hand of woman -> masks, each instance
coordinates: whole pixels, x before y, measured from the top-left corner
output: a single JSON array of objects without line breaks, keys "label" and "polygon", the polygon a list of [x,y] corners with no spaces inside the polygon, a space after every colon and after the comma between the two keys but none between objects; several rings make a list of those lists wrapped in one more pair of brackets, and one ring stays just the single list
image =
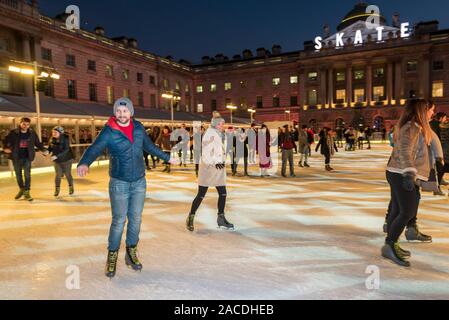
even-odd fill
[{"label": "hand of woman", "polygon": [[216,166],[215,166],[217,170],[223,170],[225,168],[225,164],[223,163],[221,164],[216,164]]}]

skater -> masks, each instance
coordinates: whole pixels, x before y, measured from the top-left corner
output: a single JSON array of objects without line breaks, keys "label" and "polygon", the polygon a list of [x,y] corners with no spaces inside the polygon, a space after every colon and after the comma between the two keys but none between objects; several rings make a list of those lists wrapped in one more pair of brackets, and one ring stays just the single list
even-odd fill
[{"label": "skater", "polygon": [[55,180],[55,189],[54,196],[58,197],[60,193],[60,189],[61,179],[63,175],[66,177],[68,183],[69,189],[69,195],[74,195],[74,187],[73,178],[71,173],[74,156],[70,147],[69,137],[66,135],[63,127],[58,126],[53,128],[52,133],[52,137],[48,150],[51,154],[51,159],[54,163],[55,173],[56,173]]},{"label": "skater", "polygon": [[262,124],[261,128],[258,133],[256,141],[256,146],[259,157],[259,166],[261,170],[261,178],[271,176],[267,172],[267,170],[272,168],[271,153],[270,149],[271,147],[271,139],[270,132],[268,128],[265,124]]},{"label": "skater", "polygon": [[298,136],[298,150],[300,154],[299,167],[311,167],[308,163],[309,153],[309,143],[307,130],[307,126],[303,125],[301,130],[299,131]]},{"label": "skater", "polygon": [[109,190],[112,214],[112,222],[109,233],[108,255],[104,274],[111,279],[115,276],[119,249],[126,220],[128,220],[126,239],[126,250],[125,259],[126,265],[136,271],[140,271],[142,267],[137,255],[137,244],[138,246],[142,214],[146,193],[146,173],[143,155],[143,150],[173,164],[177,163],[176,159],[171,159],[151,142],[142,124],[133,118],[134,110],[131,100],[127,98],[119,98],[113,106],[114,114],[95,141],[85,152],[78,165],[78,175],[83,178],[89,173],[89,167],[104,150],[108,149],[110,156],[110,177]]},{"label": "skater", "polygon": [[438,180],[440,183],[440,185],[447,185],[447,184],[443,178],[445,174],[449,172],[449,121],[448,123],[447,120],[440,124],[440,134],[443,151],[444,159],[444,164],[438,171]]},{"label": "skater", "polygon": [[202,155],[199,168],[198,189],[197,195],[192,204],[191,209],[186,221],[186,227],[190,232],[194,232],[194,218],[207,192],[209,187],[216,187],[219,196],[218,205],[218,214],[217,223],[219,228],[233,229],[234,225],[228,222],[225,216],[225,207],[227,194],[226,185],[226,169],[225,165],[226,157],[224,151],[224,129],[225,121],[218,112],[214,112],[210,127],[205,133],[202,142]]},{"label": "skater", "polygon": [[[415,99],[409,101],[396,127],[394,134],[394,146],[392,154],[387,166],[386,176],[391,189],[391,208],[387,223],[387,236],[384,245],[381,250],[382,256],[401,266],[410,267],[410,262],[406,260],[411,256],[410,252],[402,249],[399,245],[398,241],[400,236],[409,222],[415,217],[418,211],[420,196],[420,189],[416,184],[417,179],[425,181],[429,178],[431,157],[430,159],[429,149],[432,139],[432,130],[428,124],[435,109],[423,99]],[[407,230],[416,234],[420,232],[416,225]]]},{"label": "skater", "polygon": [[328,171],[332,171],[334,170],[330,165],[331,158],[338,150],[337,146],[334,139],[332,131],[330,128],[325,127],[320,134],[320,140],[315,150],[317,153],[319,148],[321,152],[321,153],[325,158],[325,170]]},{"label": "skater", "polygon": [[251,127],[251,128],[247,130],[248,150],[248,160],[250,164],[256,164],[256,143],[257,133],[256,124],[252,122]]},{"label": "skater", "polygon": [[[156,141],[156,143],[165,154],[167,156],[164,158],[170,158],[171,153],[173,148],[174,142],[171,141],[171,134],[170,129],[168,126],[164,126],[162,130],[160,135]],[[171,165],[168,161],[164,161],[165,169],[161,172],[171,173]]]},{"label": "skater", "polygon": [[31,185],[31,165],[35,158],[35,147],[45,155],[49,154],[48,150],[45,149],[43,144],[40,141],[35,131],[30,128],[31,120],[25,117],[20,120],[19,128],[11,131],[5,139],[4,152],[9,155],[9,159],[12,160],[15,172],[17,183],[20,189],[18,193],[15,197],[15,200],[19,200],[23,197],[28,201],[34,201],[30,193]]},{"label": "skater", "polygon": [[294,134],[290,130],[289,126],[285,125],[281,134],[279,138],[279,145],[281,146],[282,154],[282,168],[281,173],[284,178],[286,178],[286,171],[287,161],[289,162],[290,170],[290,177],[296,177],[294,172],[294,168],[293,151],[295,143],[294,138]]},{"label": "skater", "polygon": [[200,128],[196,127],[193,128],[193,142],[192,140],[193,146],[194,157],[195,167],[195,173],[196,177],[198,177],[199,171],[199,166],[202,152],[201,147],[202,149],[202,141],[205,131],[205,129],[202,125]]}]

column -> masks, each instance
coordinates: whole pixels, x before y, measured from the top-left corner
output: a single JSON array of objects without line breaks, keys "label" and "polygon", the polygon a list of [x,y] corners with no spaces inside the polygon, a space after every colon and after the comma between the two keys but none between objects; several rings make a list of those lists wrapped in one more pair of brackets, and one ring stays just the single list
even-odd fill
[{"label": "column", "polygon": [[353,64],[349,63],[346,68],[346,98],[348,106],[349,107],[350,107],[352,102],[353,102],[353,94],[352,81],[353,77],[352,70],[352,65]]},{"label": "column", "polygon": [[[23,60],[27,62],[31,62],[30,38],[28,34],[22,34],[22,42]],[[34,85],[34,78],[31,76],[23,76],[24,82],[25,96],[30,97],[34,96],[33,95]]]},{"label": "column", "polygon": [[34,47],[35,59],[40,65],[42,62],[42,51],[41,42],[41,38],[37,37],[34,37]]},{"label": "column", "polygon": [[367,66],[366,67],[366,98],[367,106],[371,106],[371,104],[373,93],[373,89],[372,78],[373,80],[372,71],[372,67],[371,62],[368,62]]},{"label": "column", "polygon": [[387,104],[390,105],[393,97],[393,64],[392,62],[388,62],[387,69]]},{"label": "column", "polygon": [[404,96],[404,87],[403,83],[404,79],[402,75],[402,59],[395,61],[395,94],[394,94],[397,106],[398,105],[400,105],[401,98],[402,100]]},{"label": "column", "polygon": [[325,67],[321,67],[320,70],[320,98],[321,104],[323,108],[330,108],[331,106],[326,105],[326,98],[327,100],[326,93],[327,93],[326,86],[327,78],[326,80],[327,70]]},{"label": "column", "polygon": [[304,109],[304,107],[306,103],[306,93],[305,86],[306,82],[305,71],[304,69],[300,69],[299,72],[299,94],[300,106],[303,111]]},{"label": "column", "polygon": [[330,66],[328,69],[328,103],[331,109],[334,102],[334,73],[333,66]]},{"label": "column", "polygon": [[430,55],[426,54],[421,57],[421,67],[420,65],[421,72],[421,76],[419,77],[420,81],[420,97],[425,99],[429,99],[430,97],[430,61],[429,56]]}]

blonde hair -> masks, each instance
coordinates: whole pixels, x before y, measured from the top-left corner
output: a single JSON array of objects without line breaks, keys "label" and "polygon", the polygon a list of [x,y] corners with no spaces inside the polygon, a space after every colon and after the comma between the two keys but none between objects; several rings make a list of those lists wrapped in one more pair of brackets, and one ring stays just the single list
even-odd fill
[{"label": "blonde hair", "polygon": [[398,130],[394,130],[394,140],[396,140],[400,130],[403,126],[409,122],[416,124],[420,127],[424,136],[426,144],[430,146],[432,139],[432,130],[430,126],[429,122],[427,118],[427,112],[434,106],[423,99],[414,99],[410,100],[401,116],[399,121],[396,126]]}]

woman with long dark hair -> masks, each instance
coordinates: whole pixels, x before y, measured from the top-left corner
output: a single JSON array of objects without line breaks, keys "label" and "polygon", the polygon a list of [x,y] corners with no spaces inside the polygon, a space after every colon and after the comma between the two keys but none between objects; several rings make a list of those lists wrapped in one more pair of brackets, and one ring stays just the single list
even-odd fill
[{"label": "woman with long dark hair", "polygon": [[[158,145],[163,152],[169,156],[171,156],[172,149],[174,144],[171,140],[171,132],[169,127],[168,126],[164,126],[158,138],[157,137],[156,145]],[[164,172],[170,173],[171,171],[171,167],[170,163],[166,162],[164,162],[165,167],[163,171]]]},{"label": "woman with long dark hair", "polygon": [[267,170],[272,168],[271,151],[270,153],[271,144],[271,140],[270,131],[266,125],[262,124],[261,128],[258,131],[256,142],[256,149],[259,156],[259,166],[261,170],[261,178],[269,176]]},{"label": "woman with long dark hair", "polygon": [[325,158],[325,169],[328,171],[332,171],[334,170],[330,165],[331,158],[338,150],[336,143],[334,139],[334,134],[330,128],[324,127],[320,134],[320,140],[315,150],[317,153],[320,148],[321,153]]},{"label": "woman with long dark hair", "polygon": [[381,251],[382,256],[401,266],[410,267],[410,262],[406,260],[412,256],[410,252],[403,249],[399,246],[398,241],[400,236],[409,222],[416,217],[419,205],[420,197],[420,190],[416,182],[419,180],[427,181],[430,173],[431,161],[429,149],[432,139],[432,130],[429,123],[434,111],[434,107],[421,98],[409,101],[395,129],[393,138],[394,142],[394,148],[390,159],[388,163],[386,175],[391,189],[391,208],[387,223],[387,235],[385,243]]}]

